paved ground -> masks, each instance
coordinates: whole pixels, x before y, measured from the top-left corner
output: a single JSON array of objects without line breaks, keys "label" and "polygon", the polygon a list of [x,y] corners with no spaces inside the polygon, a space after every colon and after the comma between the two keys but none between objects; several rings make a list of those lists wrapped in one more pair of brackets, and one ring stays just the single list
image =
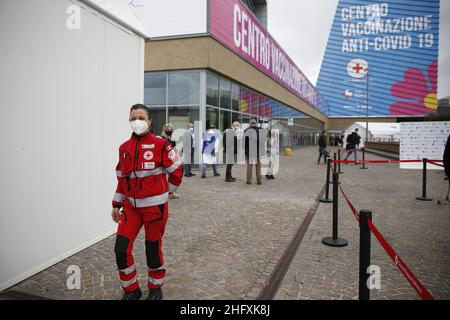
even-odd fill
[{"label": "paved ground", "polygon": [[[243,167],[235,166],[234,174],[239,180],[235,183],[224,183],[224,176],[213,178],[209,172],[208,179],[186,178],[179,192],[180,199],[170,201],[170,215],[163,246],[168,274],[164,292],[166,299],[255,299],[264,286],[276,264],[314,202],[324,183],[324,166],[315,164],[316,147],[295,151],[292,157],[281,157],[280,172],[273,181],[263,180],[263,186],[245,184]],[[450,253],[448,244],[450,239],[450,207],[439,207],[435,203],[417,203],[414,198],[419,192],[420,172],[399,170],[395,165],[371,167],[367,172],[347,165],[341,181],[357,208],[366,207],[374,211],[374,222],[406,262],[437,298],[450,298]],[[340,232],[351,244],[345,248],[329,248],[321,244],[321,238],[331,234],[331,206],[321,204],[300,247],[276,298],[281,299],[354,299],[357,294],[358,251],[357,238],[358,227],[356,221],[341,199]],[[113,250],[115,237],[110,237],[22,282],[11,289],[57,299],[116,299],[121,297]],[[382,272],[382,290],[371,295],[375,299],[416,298],[416,294],[373,239],[372,263],[380,265]],[[83,273],[81,290],[66,290],[66,270],[69,265],[78,265]],[[134,251],[140,274],[142,289],[146,278],[143,233],[136,240]],[[430,178],[430,195],[442,195],[445,185],[441,173],[431,173]]]},{"label": "paved ground", "polygon": [[[357,209],[372,209],[374,223],[400,256],[436,299],[450,299],[450,206],[438,206],[436,200],[445,196],[448,182],[443,180],[443,172],[431,171],[428,180],[428,194],[436,199],[432,202],[419,202],[414,199],[421,194],[421,171],[413,170],[400,170],[397,165],[371,165],[369,170],[361,170],[356,165],[346,165],[342,167],[345,172],[340,178],[342,187]],[[314,218],[278,293],[275,299],[358,299],[358,274],[359,230],[357,222],[344,199],[340,194],[339,201],[339,235],[349,241],[349,246],[342,248],[333,248],[321,244],[321,239],[325,236],[331,236],[331,226],[332,204],[321,204]],[[381,268],[381,290],[372,290],[370,299],[419,299],[417,294],[390,259],[373,235],[372,246],[371,263]],[[374,155],[367,155],[371,159],[379,159]]]}]

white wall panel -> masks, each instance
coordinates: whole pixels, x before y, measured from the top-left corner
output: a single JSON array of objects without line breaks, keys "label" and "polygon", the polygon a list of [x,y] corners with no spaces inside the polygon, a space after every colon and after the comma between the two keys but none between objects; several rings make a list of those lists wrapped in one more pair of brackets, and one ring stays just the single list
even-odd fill
[{"label": "white wall panel", "polygon": [[28,0],[13,0],[0,2],[0,37],[2,44],[0,64],[0,145],[2,158],[0,162],[1,209],[0,238],[0,290],[4,289],[99,240],[113,233],[117,226],[110,219],[111,199],[115,189],[115,168],[119,146],[130,134],[127,120],[130,106],[142,101],[143,83],[143,39],[92,13],[92,9],[85,6],[81,11],[81,30],[66,29],[66,8],[74,2],[67,0],[35,0],[32,10]]},{"label": "white wall panel", "polygon": [[[405,160],[420,160],[425,158],[431,160],[443,160],[444,152],[448,137],[450,134],[450,121],[438,121],[436,122],[404,122],[400,123],[400,159]],[[400,163],[400,169],[416,169],[423,170],[423,162],[417,163]],[[427,169],[440,170],[444,170],[442,167],[427,163]]]}]

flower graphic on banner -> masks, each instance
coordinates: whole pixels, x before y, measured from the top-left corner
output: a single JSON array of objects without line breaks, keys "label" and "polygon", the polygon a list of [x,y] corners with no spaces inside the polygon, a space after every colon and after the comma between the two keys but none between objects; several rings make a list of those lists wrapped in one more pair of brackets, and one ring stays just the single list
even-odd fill
[{"label": "flower graphic on banner", "polygon": [[398,98],[404,99],[409,101],[402,101],[393,103],[390,107],[390,115],[423,115],[437,110],[437,75],[438,65],[436,61],[434,61],[428,66],[427,77],[423,71],[417,68],[410,68],[404,72],[404,81],[394,84],[391,88],[392,95]]}]

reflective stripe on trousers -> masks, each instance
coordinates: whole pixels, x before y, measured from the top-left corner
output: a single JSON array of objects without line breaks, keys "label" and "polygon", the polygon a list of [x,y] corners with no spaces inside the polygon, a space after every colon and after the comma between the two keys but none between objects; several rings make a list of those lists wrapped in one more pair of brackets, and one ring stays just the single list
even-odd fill
[{"label": "reflective stripe on trousers", "polygon": [[118,270],[121,272],[125,274],[125,275],[129,275],[130,274],[134,271],[136,270],[136,266],[134,264],[128,268],[123,270]]},{"label": "reflective stripe on trousers", "polygon": [[169,187],[169,192],[173,193],[174,192],[178,189],[178,187],[170,183],[168,183]]},{"label": "reflective stripe on trousers", "polygon": [[148,278],[148,282],[156,286],[158,286],[163,285],[164,281],[164,279],[156,279],[149,276]]},{"label": "reflective stripe on trousers", "polygon": [[132,280],[125,281],[121,280],[120,282],[122,287],[125,288],[126,288],[133,284],[137,282],[137,274],[136,276],[131,279]]}]

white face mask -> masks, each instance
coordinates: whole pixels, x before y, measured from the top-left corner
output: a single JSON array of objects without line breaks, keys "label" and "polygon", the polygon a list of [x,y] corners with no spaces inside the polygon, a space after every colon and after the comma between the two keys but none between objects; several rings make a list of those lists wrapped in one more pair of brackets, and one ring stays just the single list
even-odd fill
[{"label": "white face mask", "polygon": [[194,128],[189,128],[189,130],[190,132],[194,132]]},{"label": "white face mask", "polygon": [[147,131],[149,127],[146,121],[140,120],[136,120],[129,123],[133,132],[138,135],[141,135]]}]

